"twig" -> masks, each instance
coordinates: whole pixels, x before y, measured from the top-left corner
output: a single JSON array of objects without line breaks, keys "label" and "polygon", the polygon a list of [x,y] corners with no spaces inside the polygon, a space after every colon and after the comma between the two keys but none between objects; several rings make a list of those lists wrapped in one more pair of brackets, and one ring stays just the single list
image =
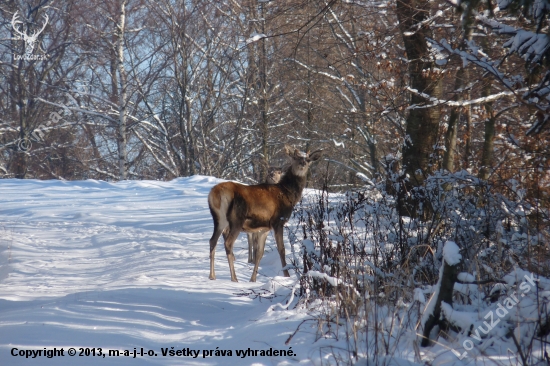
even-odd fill
[{"label": "twig", "polygon": [[301,325],[307,321],[316,320],[314,319],[305,319],[299,324],[293,334],[291,334],[285,342],[285,345],[288,345],[292,339],[293,337],[298,331]]}]

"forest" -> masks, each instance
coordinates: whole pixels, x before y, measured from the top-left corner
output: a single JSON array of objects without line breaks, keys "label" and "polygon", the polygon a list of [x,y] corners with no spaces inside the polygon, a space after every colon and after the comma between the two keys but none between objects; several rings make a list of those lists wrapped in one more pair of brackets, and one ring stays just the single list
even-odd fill
[{"label": "forest", "polygon": [[[269,167],[285,167],[284,144],[308,151],[323,149],[323,158],[311,167],[308,186],[319,190],[318,199],[300,204],[294,215],[297,225],[287,231],[291,242],[301,244],[300,260],[292,264],[300,278],[299,296],[305,304],[319,298],[338,303],[318,322],[328,335],[341,316],[354,325],[345,333],[358,344],[356,328],[374,332],[375,354],[391,353],[390,330],[387,343],[377,322],[365,324],[350,318],[376,319],[407,304],[426,304],[423,293],[432,293],[432,304],[421,314],[404,316],[412,323],[421,321],[424,347],[433,339],[432,326],[467,336],[475,324],[466,324],[452,312],[452,300],[465,307],[490,308],[519,282],[511,280],[514,274],[522,278],[530,273],[547,276],[550,270],[550,62],[549,3],[545,0],[106,0],[5,0],[0,7],[0,178],[51,180],[163,180],[202,175],[253,184],[266,181]],[[503,331],[499,336],[518,351],[518,362],[527,365],[549,358],[532,349],[548,344],[550,281],[541,277],[532,299],[538,307],[521,314],[537,315],[533,318],[507,318],[509,329],[515,323],[528,324],[527,330]],[[356,357],[360,345],[348,348],[346,357]]]},{"label": "forest", "polygon": [[6,178],[67,179],[152,179],[165,180],[198,174],[251,182],[264,181],[268,165],[281,165],[283,143],[309,148],[323,148],[327,153],[326,161],[315,170],[313,180],[317,186],[324,180],[333,192],[359,186],[404,168],[415,186],[436,170],[467,171],[485,180],[500,180],[512,177],[533,187],[535,180],[548,180],[547,129],[547,72],[546,8],[527,4],[500,10],[506,4],[474,1],[461,3],[441,1],[202,1],[5,1],[0,7],[1,20],[0,107],[0,174]]}]

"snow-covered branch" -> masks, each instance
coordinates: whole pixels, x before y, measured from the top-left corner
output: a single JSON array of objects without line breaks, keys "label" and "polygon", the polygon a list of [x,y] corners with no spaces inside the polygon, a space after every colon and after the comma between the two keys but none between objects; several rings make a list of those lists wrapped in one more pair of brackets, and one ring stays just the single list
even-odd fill
[{"label": "snow-covered branch", "polygon": [[407,90],[428,100],[431,104],[422,105],[418,105],[418,104],[407,107],[408,109],[431,108],[440,105],[445,105],[453,107],[461,107],[471,105],[481,104],[495,101],[501,99],[505,97],[516,96],[516,92],[526,91],[529,89],[527,88],[523,88],[519,89],[515,92],[511,91],[505,91],[488,96],[469,100],[461,100],[457,101],[453,100],[444,100],[438,99],[414,89],[407,87]]}]

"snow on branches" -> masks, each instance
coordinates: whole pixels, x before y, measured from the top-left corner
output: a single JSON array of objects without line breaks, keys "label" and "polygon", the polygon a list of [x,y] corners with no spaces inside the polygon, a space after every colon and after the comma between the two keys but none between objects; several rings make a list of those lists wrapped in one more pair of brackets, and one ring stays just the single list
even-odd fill
[{"label": "snow on branches", "polygon": [[509,54],[513,53],[517,53],[529,63],[540,63],[547,54],[548,50],[550,47],[550,38],[547,34],[541,33],[537,33],[522,29],[518,29],[481,15],[476,18],[486,25],[492,28],[495,33],[513,36],[502,46],[509,49]]}]

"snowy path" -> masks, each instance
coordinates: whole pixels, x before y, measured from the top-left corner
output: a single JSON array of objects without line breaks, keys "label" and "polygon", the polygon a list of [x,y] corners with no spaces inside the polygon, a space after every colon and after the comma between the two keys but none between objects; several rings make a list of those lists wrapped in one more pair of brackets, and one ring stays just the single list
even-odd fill
[{"label": "snowy path", "polygon": [[[271,234],[256,285],[248,282],[253,267],[247,263],[246,237],[242,234],[236,244],[236,270],[240,283],[229,282],[229,271],[221,239],[216,252],[216,281],[209,281],[208,241],[213,226],[206,202],[208,191],[218,180],[208,177],[197,176],[168,182],[136,181],[113,183],[94,181],[64,182],[60,181],[0,180],[0,365],[94,365],[98,364],[135,365],[195,365],[253,364],[274,365],[312,364],[310,358],[318,358],[318,343],[314,348],[314,329],[304,326],[288,346],[285,341],[307,314],[294,311],[268,311],[269,306],[286,300],[293,279],[284,279]],[[288,351],[290,346],[295,356],[274,356],[238,357],[235,350],[265,350],[270,348]],[[64,356],[52,358],[40,356],[33,360],[11,354],[29,350],[49,350],[64,348]],[[68,356],[71,346],[80,354],[80,348],[100,348],[105,356]],[[162,350],[192,350],[200,352],[197,358],[182,356],[162,356]],[[203,358],[202,350],[216,350],[232,350],[232,357],[223,356]],[[157,356],[133,356],[134,349],[155,352]],[[276,292],[274,299],[253,295],[257,293]],[[120,350],[121,356],[108,356],[109,350]],[[124,349],[130,351],[130,357],[123,356]]]}]

